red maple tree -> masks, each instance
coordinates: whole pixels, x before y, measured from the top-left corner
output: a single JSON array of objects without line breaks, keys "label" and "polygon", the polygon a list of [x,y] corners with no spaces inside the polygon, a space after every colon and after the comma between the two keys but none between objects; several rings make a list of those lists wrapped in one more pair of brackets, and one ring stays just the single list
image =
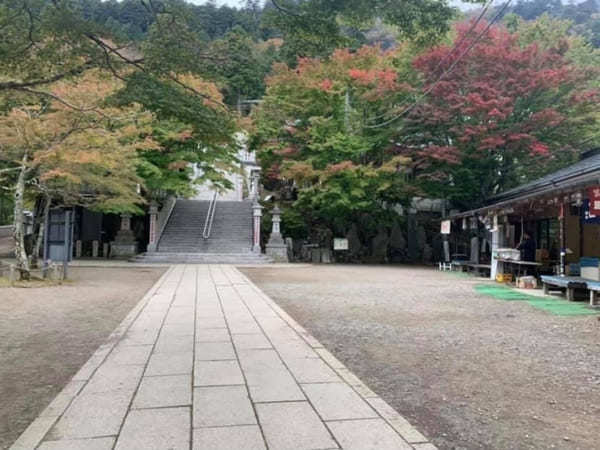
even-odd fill
[{"label": "red maple tree", "polygon": [[[573,159],[581,149],[579,145],[597,124],[599,92],[585,88],[594,74],[587,70],[581,70],[569,61],[562,45],[546,50],[535,44],[520,47],[517,33],[510,33],[504,26],[493,26],[486,30],[487,24],[481,23],[470,32],[471,23],[457,25],[455,44],[437,46],[414,60],[414,67],[423,75],[423,92],[431,90],[430,94],[409,114],[407,120],[410,132],[401,147],[416,160],[416,172],[431,186],[462,206],[472,206],[483,201],[497,191],[520,183]],[[452,69],[448,70],[460,55],[464,55]]]}]

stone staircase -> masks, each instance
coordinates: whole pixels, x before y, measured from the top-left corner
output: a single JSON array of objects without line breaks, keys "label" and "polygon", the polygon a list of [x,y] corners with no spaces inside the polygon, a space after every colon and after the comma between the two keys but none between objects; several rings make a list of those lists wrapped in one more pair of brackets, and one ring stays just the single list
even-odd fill
[{"label": "stone staircase", "polygon": [[135,261],[169,263],[218,263],[241,264],[255,264],[272,262],[269,258],[264,255],[252,253],[253,230],[252,215],[252,204],[248,201],[217,201],[211,234],[208,239],[202,238],[210,201],[188,200],[178,199],[158,244],[157,251],[136,256]]}]

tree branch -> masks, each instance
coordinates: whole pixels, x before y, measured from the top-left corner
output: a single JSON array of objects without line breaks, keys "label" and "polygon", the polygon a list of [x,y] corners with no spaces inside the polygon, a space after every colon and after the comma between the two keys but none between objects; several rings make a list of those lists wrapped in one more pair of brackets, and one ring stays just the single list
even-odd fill
[{"label": "tree branch", "polygon": [[30,81],[20,82],[14,81],[4,82],[0,82],[0,91],[5,90],[21,90],[24,88],[28,88],[37,86],[50,84],[70,76],[78,75],[95,65],[95,61],[89,61],[68,71],[60,73],[50,77]]},{"label": "tree branch", "polygon": [[89,107],[83,107],[71,104],[65,100],[58,96],[49,92],[44,91],[40,91],[28,88],[21,88],[16,90],[18,90],[41,96],[45,96],[57,101],[67,107],[73,110],[81,112],[95,112],[103,117],[108,118],[103,112],[99,111],[97,106]]},{"label": "tree branch", "polygon": [[[107,51],[114,54],[126,63],[129,64],[146,73],[148,72],[142,64],[144,58],[134,59],[130,58],[124,55],[116,48],[112,47],[101,39],[91,33],[85,34],[88,38]],[[200,92],[180,81],[177,78],[170,74],[166,74],[167,78],[174,82],[185,89],[225,109],[228,109],[224,104],[214,99],[210,96]]]},{"label": "tree branch", "polygon": [[275,8],[279,11],[285,14],[290,15],[296,17],[302,17],[303,15],[292,11],[285,7],[281,6],[278,2],[278,0],[271,0],[272,3]]},{"label": "tree branch", "polygon": [[0,174],[7,173],[12,171],[16,171],[22,169],[19,167],[12,167],[14,168],[10,168],[0,169]]}]

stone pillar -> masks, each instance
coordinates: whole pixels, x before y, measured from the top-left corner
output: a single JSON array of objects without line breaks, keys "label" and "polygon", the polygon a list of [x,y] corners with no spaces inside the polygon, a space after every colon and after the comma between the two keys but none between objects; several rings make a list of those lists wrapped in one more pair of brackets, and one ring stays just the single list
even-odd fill
[{"label": "stone pillar", "polygon": [[261,224],[262,210],[263,208],[256,199],[253,205],[253,244],[252,251],[255,253],[261,253],[260,237],[261,229]]},{"label": "stone pillar", "polygon": [[497,273],[504,273],[504,264],[497,260],[497,249],[500,248],[504,245],[503,232],[503,226],[499,224],[497,217],[494,218],[492,232],[492,240],[491,251],[492,255],[491,258],[491,262],[490,279],[495,281]]},{"label": "stone pillar", "polygon": [[77,240],[75,244],[75,254],[78,259],[82,257],[82,242],[81,240]]},{"label": "stone pillar", "polygon": [[281,235],[280,228],[281,216],[281,212],[277,205],[272,212],[272,231],[266,249],[266,254],[271,257],[277,262],[289,262],[288,256],[287,247]]},{"label": "stone pillar", "polygon": [[259,187],[260,173],[257,171],[253,171],[251,175],[251,191],[250,195],[253,200],[259,198]]},{"label": "stone pillar", "polygon": [[111,244],[111,256],[117,258],[127,258],[137,254],[137,242],[135,241],[135,237],[131,229],[131,214],[121,214],[121,229],[117,234],[114,241]]},{"label": "stone pillar", "polygon": [[157,232],[158,232],[157,228],[158,208],[157,204],[153,201],[150,206],[149,213],[149,236],[148,251],[152,252],[156,251],[157,247]]},{"label": "stone pillar", "polygon": [[94,240],[93,242],[92,240],[92,254],[93,258],[98,258],[99,256],[99,242],[98,240]]}]

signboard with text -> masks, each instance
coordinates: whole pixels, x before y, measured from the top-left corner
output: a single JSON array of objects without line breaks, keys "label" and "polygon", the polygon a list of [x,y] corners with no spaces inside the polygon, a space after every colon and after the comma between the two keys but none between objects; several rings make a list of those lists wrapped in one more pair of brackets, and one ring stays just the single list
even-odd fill
[{"label": "signboard with text", "polygon": [[589,214],[593,216],[600,216],[600,186],[595,186],[597,187],[588,188],[588,193],[587,191],[589,202]]},{"label": "signboard with text", "polygon": [[350,249],[349,248],[348,239],[344,238],[334,238],[334,250],[338,251],[342,251]]},{"label": "signboard with text", "polygon": [[451,221],[449,220],[445,220],[441,222],[441,234],[445,234],[447,235],[451,233]]}]

